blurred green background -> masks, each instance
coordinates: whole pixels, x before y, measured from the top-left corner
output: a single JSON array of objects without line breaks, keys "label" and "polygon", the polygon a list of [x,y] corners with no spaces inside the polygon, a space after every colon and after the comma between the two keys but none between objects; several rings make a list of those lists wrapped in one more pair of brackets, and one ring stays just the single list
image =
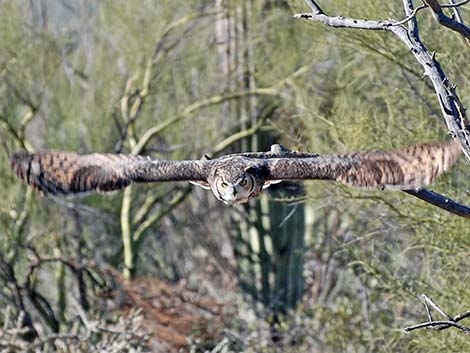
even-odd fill
[{"label": "blurred green background", "polygon": [[[171,351],[214,352],[381,352],[466,351],[469,339],[458,331],[404,333],[403,327],[426,320],[418,295],[427,293],[453,315],[470,308],[467,289],[470,239],[466,221],[400,192],[358,190],[328,182],[282,183],[272,187],[261,198],[245,206],[228,207],[217,201],[210,192],[183,184],[136,185],[120,193],[72,198],[42,197],[12,176],[7,156],[16,149],[43,149],[135,153],[166,159],[198,159],[205,153],[216,156],[231,152],[268,150],[271,143],[282,143],[288,148],[321,153],[376,149],[388,150],[411,144],[445,140],[447,133],[435,94],[408,50],[390,33],[333,29],[293,18],[294,13],[308,10],[301,0],[180,1],[0,0],[0,304],[5,309],[0,315],[0,347],[6,351],[97,352]],[[438,25],[427,10],[417,16],[423,41],[436,55],[465,105],[469,98],[468,49],[457,34]],[[342,0],[322,4],[329,14],[372,19],[404,18],[402,2]],[[468,166],[463,160],[433,186],[434,190],[467,202]],[[462,15],[470,20],[469,5],[462,7]]]}]

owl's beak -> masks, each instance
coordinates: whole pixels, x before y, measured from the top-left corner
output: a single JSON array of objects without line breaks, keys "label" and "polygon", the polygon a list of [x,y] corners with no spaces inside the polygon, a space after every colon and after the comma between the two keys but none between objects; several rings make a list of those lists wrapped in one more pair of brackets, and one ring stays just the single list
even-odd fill
[{"label": "owl's beak", "polygon": [[232,186],[230,186],[225,189],[223,194],[220,195],[220,199],[227,205],[239,204],[248,202],[251,198],[248,196],[244,196],[237,191],[236,187]]},{"label": "owl's beak", "polygon": [[222,196],[224,203],[229,204],[233,204],[235,201],[236,203],[236,196],[237,192],[235,188],[233,186],[229,186],[225,191]]}]

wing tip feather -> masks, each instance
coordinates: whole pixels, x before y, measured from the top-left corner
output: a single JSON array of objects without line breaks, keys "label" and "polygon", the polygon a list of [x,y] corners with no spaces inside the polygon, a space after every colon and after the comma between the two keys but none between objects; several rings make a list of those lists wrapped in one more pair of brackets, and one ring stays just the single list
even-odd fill
[{"label": "wing tip feather", "polygon": [[[65,194],[66,190],[63,188],[63,184],[53,178],[48,178],[45,172],[43,164],[44,162],[44,155],[41,153],[31,153],[21,150],[13,153],[10,157],[10,165],[15,175],[25,183],[40,192],[54,195],[59,194]],[[48,158],[52,158],[50,154]]]}]

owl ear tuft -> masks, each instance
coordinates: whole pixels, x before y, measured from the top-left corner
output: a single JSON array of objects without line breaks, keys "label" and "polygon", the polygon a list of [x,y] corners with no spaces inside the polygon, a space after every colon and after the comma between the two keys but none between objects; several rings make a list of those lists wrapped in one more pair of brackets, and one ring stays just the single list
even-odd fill
[{"label": "owl ear tuft", "polygon": [[256,170],[257,169],[252,166],[248,166],[250,167],[245,168],[244,172],[250,174],[254,174]]},{"label": "owl ear tuft", "polygon": [[292,152],[284,146],[280,144],[272,144],[270,148],[270,152],[281,155],[281,154],[289,152]]},{"label": "owl ear tuft", "polygon": [[190,181],[191,184],[201,187],[205,189],[211,189],[210,186],[210,184],[206,181]]}]

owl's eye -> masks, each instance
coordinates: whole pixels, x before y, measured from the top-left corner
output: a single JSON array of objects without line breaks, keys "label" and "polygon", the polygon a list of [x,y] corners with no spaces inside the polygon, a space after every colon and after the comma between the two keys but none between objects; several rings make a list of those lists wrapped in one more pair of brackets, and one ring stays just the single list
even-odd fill
[{"label": "owl's eye", "polygon": [[243,187],[247,185],[247,181],[248,180],[244,179],[240,181],[239,184],[239,185]]},{"label": "owl's eye", "polygon": [[225,188],[229,185],[225,182],[222,182],[221,185],[224,189]]}]

